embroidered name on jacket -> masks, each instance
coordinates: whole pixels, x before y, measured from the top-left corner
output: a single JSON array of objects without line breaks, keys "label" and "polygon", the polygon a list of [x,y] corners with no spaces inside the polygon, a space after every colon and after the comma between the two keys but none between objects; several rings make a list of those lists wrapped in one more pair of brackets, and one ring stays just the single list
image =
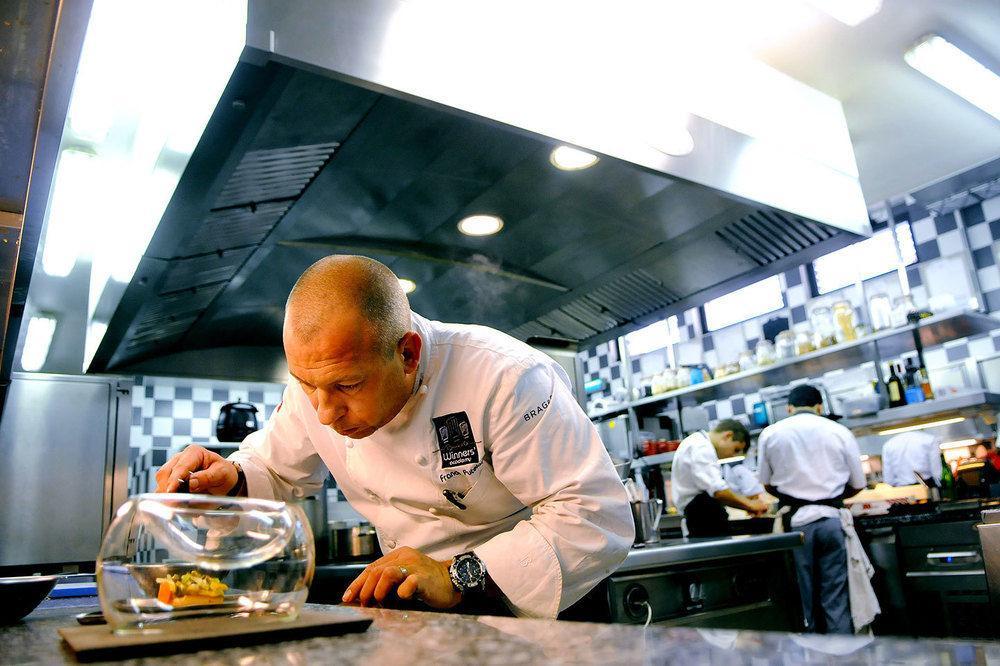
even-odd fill
[{"label": "embroidered name on jacket", "polygon": [[523,414],[523,420],[527,422],[540,415],[545,411],[550,404],[552,399],[550,394],[548,399],[540,403],[534,408],[527,411]]},{"label": "embroidered name on jacket", "polygon": [[479,455],[475,439],[467,413],[463,412],[458,412],[432,418],[439,447],[443,468],[455,467],[479,462]]}]

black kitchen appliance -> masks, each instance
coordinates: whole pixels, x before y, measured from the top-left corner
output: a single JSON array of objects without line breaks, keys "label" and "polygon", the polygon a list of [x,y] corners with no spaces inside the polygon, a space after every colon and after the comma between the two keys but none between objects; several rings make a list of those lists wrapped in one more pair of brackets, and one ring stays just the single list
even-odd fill
[{"label": "black kitchen appliance", "polygon": [[257,414],[258,409],[252,404],[239,401],[225,404],[221,407],[216,426],[216,437],[219,442],[240,442],[249,434],[259,429]]}]

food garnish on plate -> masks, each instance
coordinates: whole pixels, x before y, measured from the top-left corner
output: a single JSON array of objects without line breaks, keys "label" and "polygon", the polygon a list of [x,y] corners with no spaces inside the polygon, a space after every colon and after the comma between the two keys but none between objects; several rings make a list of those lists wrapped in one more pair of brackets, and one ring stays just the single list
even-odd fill
[{"label": "food garnish on plate", "polygon": [[175,607],[219,604],[223,603],[225,591],[229,588],[220,579],[200,572],[195,569],[187,573],[171,575],[155,579],[159,586],[157,600]]}]

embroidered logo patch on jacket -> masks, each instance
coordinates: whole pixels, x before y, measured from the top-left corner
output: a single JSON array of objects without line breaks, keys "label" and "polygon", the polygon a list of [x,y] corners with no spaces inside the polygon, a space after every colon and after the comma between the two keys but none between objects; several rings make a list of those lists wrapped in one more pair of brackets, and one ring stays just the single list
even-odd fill
[{"label": "embroidered logo patch on jacket", "polygon": [[439,447],[443,468],[456,467],[480,462],[475,439],[468,416],[466,412],[458,412],[432,418]]}]

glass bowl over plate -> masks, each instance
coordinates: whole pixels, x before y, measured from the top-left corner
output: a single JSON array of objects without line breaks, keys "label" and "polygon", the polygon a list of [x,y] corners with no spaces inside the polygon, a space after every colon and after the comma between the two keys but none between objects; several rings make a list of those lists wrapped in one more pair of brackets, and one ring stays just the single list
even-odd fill
[{"label": "glass bowl over plate", "polygon": [[315,547],[311,528],[302,509],[292,504],[270,500],[182,494],[145,494],[132,497],[121,506],[107,531],[96,566],[99,597],[104,617],[115,631],[142,629],[157,622],[211,616],[296,618],[306,600],[315,565]]}]

